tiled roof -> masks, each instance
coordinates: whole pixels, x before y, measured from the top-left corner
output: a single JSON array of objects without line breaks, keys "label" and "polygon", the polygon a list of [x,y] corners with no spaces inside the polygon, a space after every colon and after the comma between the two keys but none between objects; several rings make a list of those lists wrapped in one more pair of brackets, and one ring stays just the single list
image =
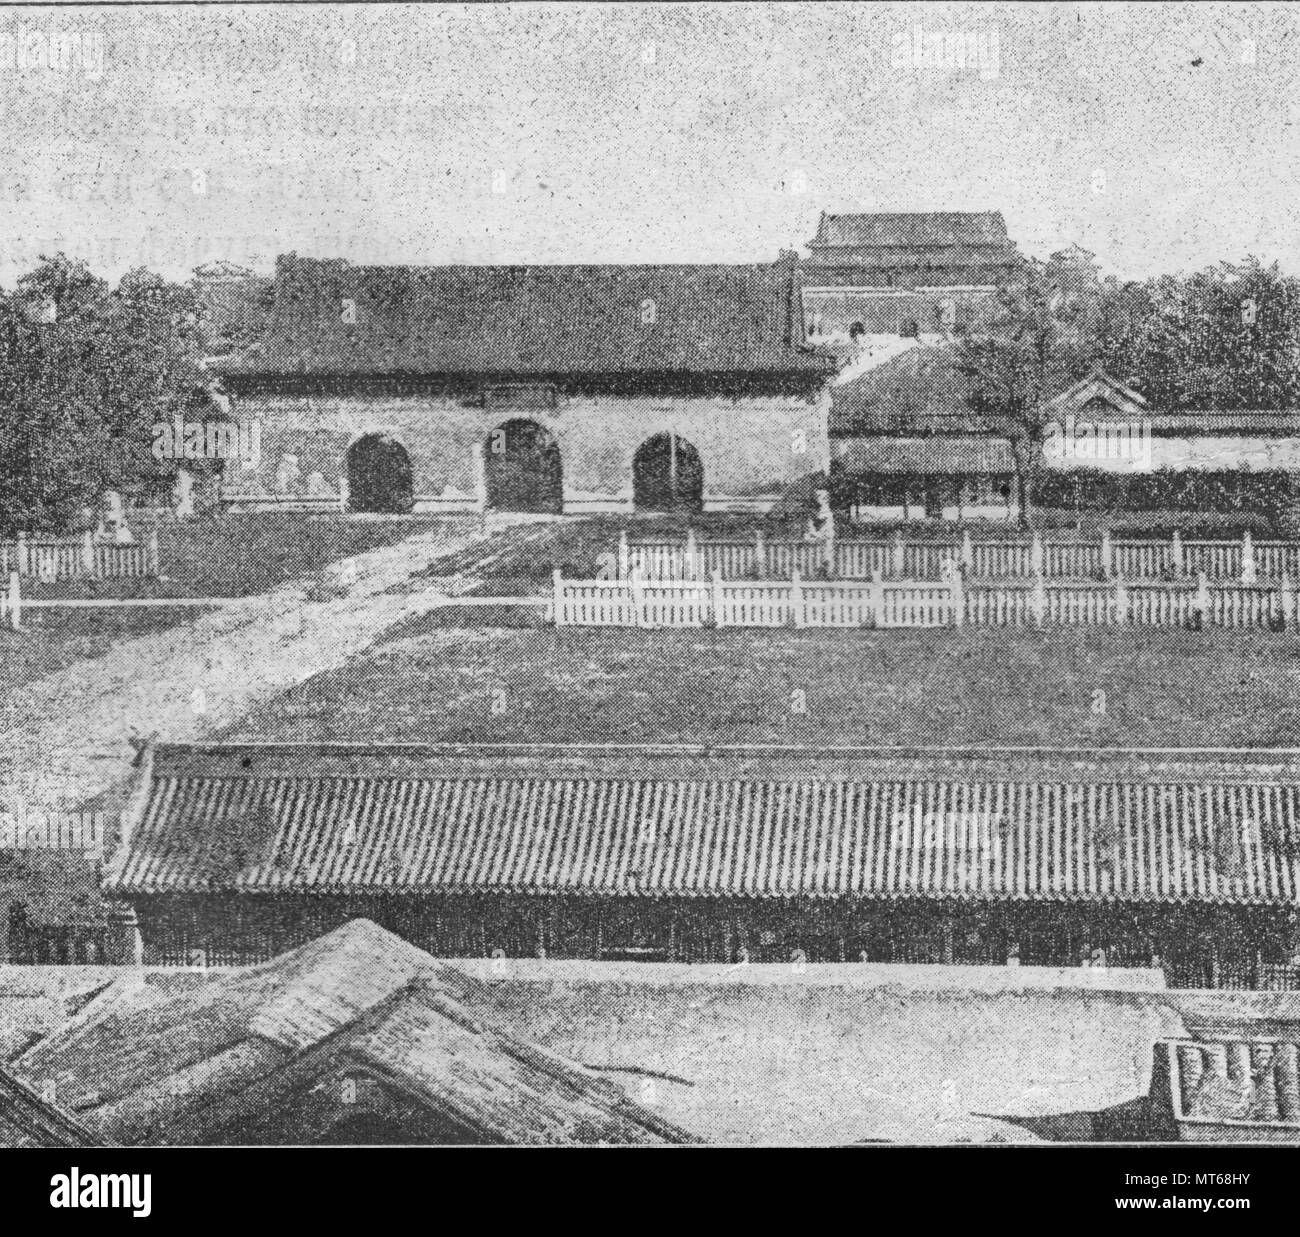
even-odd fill
[{"label": "tiled roof", "polygon": [[1295,905],[1300,898],[1300,770],[1293,761],[1101,755],[1090,761],[1018,755],[914,756],[802,752],[618,753],[572,749],[567,756],[379,749],[359,754],[242,748],[198,750],[173,748],[159,754],[142,818],[106,880],[111,892],[123,895],[189,891],[502,892],[707,896],[1018,899]]},{"label": "tiled roof", "polygon": [[842,246],[890,247],[901,246],[1005,246],[1009,244],[1005,222],[1000,212],[916,212],[912,213],[873,213],[834,215],[822,214],[817,233],[809,247]]},{"label": "tiled roof", "polygon": [[97,1139],[75,1119],[42,1097],[31,1087],[0,1069],[0,1147],[57,1147],[72,1148],[97,1146]]},{"label": "tiled roof", "polygon": [[1258,434],[1270,436],[1281,435],[1300,435],[1300,410],[1275,409],[1271,410],[1228,410],[1207,409],[1155,413],[1146,418],[1154,434],[1172,434],[1189,433],[1203,436],[1221,434],[1244,435]]},{"label": "tiled roof", "polygon": [[979,420],[965,401],[966,381],[957,368],[957,353],[947,346],[915,347],[863,373],[861,377],[833,388],[829,427],[831,437],[846,437],[875,432],[904,432],[908,429],[973,429]]},{"label": "tiled roof", "polygon": [[[990,419],[977,415],[966,402],[967,381],[957,368],[958,352],[950,345],[936,345],[910,349],[833,388],[829,427],[831,438],[888,433],[970,433],[993,428]],[[1300,434],[1300,411],[1281,409],[1151,411],[1141,396],[1101,373],[1102,384],[1132,397],[1132,409],[1126,413],[1117,409],[1113,415],[1137,418],[1156,435],[1277,435]],[[1096,381],[1096,371],[1052,398],[1058,403]],[[933,306],[942,296],[931,292],[918,300]],[[899,305],[911,303],[913,297],[898,298]],[[1076,419],[1086,419],[1082,412],[1076,412]]]},{"label": "tiled roof", "polygon": [[935,286],[951,283],[959,286],[1002,284],[1015,263],[1014,253],[991,249],[900,247],[894,248],[849,248],[814,251],[802,267],[805,278],[816,283],[853,285],[865,283],[884,285],[891,272],[905,277],[902,283]]},{"label": "tiled roof", "polygon": [[227,368],[228,374],[430,374],[829,373],[834,365],[804,347],[794,268],[790,264],[735,266],[516,266],[378,267],[288,257],[279,259],[271,320],[261,346]]},{"label": "tiled roof", "polygon": [[[372,1072],[435,1121],[492,1143],[598,1142],[628,1143],[697,1141],[630,1098],[622,1087],[513,1034],[509,1027],[477,1015],[445,990],[446,968],[424,952],[367,920],[354,920],[326,935],[263,964],[226,973],[192,972],[192,986],[167,996],[140,985],[123,1000],[70,1021],[16,1058],[12,1067],[28,1080],[52,1080],[99,1136],[114,1144],[187,1145],[286,1141],[285,1131],[266,1139],[258,1131],[288,1110],[294,1099],[339,1070]],[[319,1131],[301,1127],[287,1136],[298,1142]],[[463,976],[449,975],[458,991],[465,991]]]}]

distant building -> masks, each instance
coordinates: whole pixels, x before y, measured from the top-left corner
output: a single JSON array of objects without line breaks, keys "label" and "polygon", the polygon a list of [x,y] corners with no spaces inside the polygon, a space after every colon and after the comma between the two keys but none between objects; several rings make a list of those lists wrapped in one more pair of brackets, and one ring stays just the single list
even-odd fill
[{"label": "distant building", "polygon": [[[841,375],[833,391],[830,421],[831,473],[860,519],[1015,519],[1019,515],[1013,451],[1006,427],[971,410],[953,347],[915,344]],[[1200,410],[1169,413],[1153,410],[1138,392],[1097,369],[1049,400],[1041,462],[1046,475],[1090,472],[1141,476],[1158,471],[1251,472],[1300,469],[1300,412],[1281,410]]]},{"label": "distant building", "polygon": [[357,916],[371,918],[434,954],[709,962],[853,961],[1053,966],[1163,967],[1172,987],[1251,987],[1293,956],[1300,880],[1294,821],[1300,818],[1300,762],[1283,752],[1250,758],[1176,751],[1037,753],[650,747],[635,751],[602,748],[271,746],[166,747],[144,758],[136,814],[124,818],[124,844],[106,871],[106,892],[135,907],[147,962],[183,962],[197,948],[211,964],[265,959]]},{"label": "distant building", "polygon": [[1020,259],[1000,213],[822,214],[816,236],[808,243],[809,257],[800,264],[806,332],[811,342],[840,346],[850,341],[863,347],[883,338],[944,338],[963,331],[979,320],[981,309],[998,287],[1014,280]]}]

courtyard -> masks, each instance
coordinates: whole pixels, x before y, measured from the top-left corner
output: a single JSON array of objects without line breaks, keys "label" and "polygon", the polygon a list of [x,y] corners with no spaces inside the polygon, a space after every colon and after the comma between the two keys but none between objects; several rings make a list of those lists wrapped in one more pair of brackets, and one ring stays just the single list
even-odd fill
[{"label": "courtyard", "polygon": [[922,631],[553,629],[532,608],[445,607],[390,627],[372,647],[346,665],[308,679],[257,708],[222,737],[292,741],[643,742],[1091,747],[1295,745],[1300,741],[1300,648],[1293,634],[1090,629]]}]

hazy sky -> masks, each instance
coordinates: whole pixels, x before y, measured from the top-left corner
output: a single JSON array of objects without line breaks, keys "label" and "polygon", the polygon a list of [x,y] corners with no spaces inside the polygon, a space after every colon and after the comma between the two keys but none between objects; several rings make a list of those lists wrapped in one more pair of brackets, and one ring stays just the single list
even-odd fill
[{"label": "hazy sky", "polygon": [[[1132,278],[1258,253],[1300,273],[1299,13],[1295,5],[815,5],[300,6],[0,10],[0,113],[6,159],[0,171],[0,281],[8,284],[43,251],[79,252],[109,276],[140,262],[178,277],[212,256],[270,269],[277,251],[387,262],[766,261],[812,237],[820,210],[1001,210],[1023,251],[1043,255],[1074,240],[1095,251],[1106,270]],[[968,63],[929,60],[931,35],[961,36]]]}]

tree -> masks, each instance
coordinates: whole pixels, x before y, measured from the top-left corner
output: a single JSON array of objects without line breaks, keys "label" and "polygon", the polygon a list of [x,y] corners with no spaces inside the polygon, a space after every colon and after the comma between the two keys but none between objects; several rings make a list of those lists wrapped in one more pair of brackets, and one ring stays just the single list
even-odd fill
[{"label": "tree", "polygon": [[1109,370],[1130,375],[1135,386],[1155,407],[1167,410],[1194,409],[1279,409],[1300,407],[1300,280],[1280,274],[1276,263],[1266,266],[1253,256],[1238,263],[1221,263],[1187,277],[1164,276],[1129,292],[1131,300],[1142,308],[1130,318],[1128,330],[1102,341],[1102,360]]},{"label": "tree", "polygon": [[1085,280],[1072,289],[1064,285],[1060,265],[1027,259],[1016,282],[999,289],[993,309],[983,318],[977,331],[959,340],[957,368],[967,381],[967,404],[992,431],[1006,438],[1011,446],[1021,524],[1028,523],[1029,498],[1041,467],[1048,425],[1047,400],[1088,372],[1095,349],[1092,324],[1097,298]]},{"label": "tree", "polygon": [[201,404],[205,382],[192,341],[192,295],[145,270],[128,272],[113,291],[82,263],[58,254],[21,278],[14,294],[0,294],[0,535],[20,530],[62,532],[74,524],[82,508],[96,505],[105,489],[135,490],[167,483],[175,468],[171,461],[158,462],[152,455],[153,425]]}]

